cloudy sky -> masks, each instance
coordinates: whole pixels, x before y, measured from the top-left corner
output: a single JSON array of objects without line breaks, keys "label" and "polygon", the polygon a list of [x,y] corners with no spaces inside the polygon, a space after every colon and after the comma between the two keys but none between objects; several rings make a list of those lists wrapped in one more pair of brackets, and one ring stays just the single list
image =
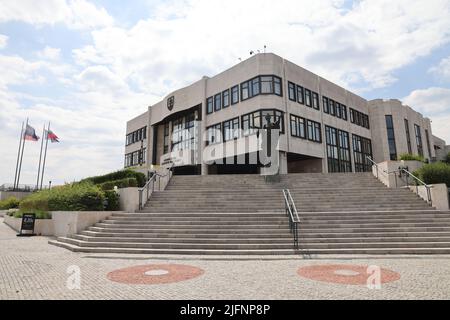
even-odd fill
[{"label": "cloudy sky", "polygon": [[[142,0],[0,0],[0,184],[13,182],[15,165],[21,122],[28,117],[40,136],[44,122],[51,121],[52,130],[61,138],[61,143],[49,145],[46,181],[51,180],[55,183],[69,182],[84,176],[103,173],[123,167],[125,121],[145,111],[147,106],[155,103],[171,91],[207,75],[212,76],[248,57],[250,50],[262,49],[265,44],[268,50],[284,57],[367,98],[399,98],[433,120],[433,133],[450,141],[450,0],[337,0],[293,1],[195,0],[176,1]],[[38,164],[39,143],[26,143],[21,182],[35,184]]]}]

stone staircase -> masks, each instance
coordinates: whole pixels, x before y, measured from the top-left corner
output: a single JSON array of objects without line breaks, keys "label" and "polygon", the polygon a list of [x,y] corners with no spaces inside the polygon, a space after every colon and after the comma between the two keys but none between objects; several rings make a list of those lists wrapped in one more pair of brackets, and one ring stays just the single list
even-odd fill
[{"label": "stone staircase", "polygon": [[[407,189],[389,189],[368,173],[329,174],[291,174],[282,176],[279,182],[268,185],[260,175],[174,176],[165,191],[156,193],[139,213],[118,213],[78,234],[49,242],[74,251],[98,253],[113,253],[246,255],[319,254],[337,253],[356,254],[415,254],[450,253],[450,212],[437,211]],[[294,250],[293,237],[288,228],[288,219],[284,211],[283,188],[290,189],[301,219],[299,231],[299,250]]]}]

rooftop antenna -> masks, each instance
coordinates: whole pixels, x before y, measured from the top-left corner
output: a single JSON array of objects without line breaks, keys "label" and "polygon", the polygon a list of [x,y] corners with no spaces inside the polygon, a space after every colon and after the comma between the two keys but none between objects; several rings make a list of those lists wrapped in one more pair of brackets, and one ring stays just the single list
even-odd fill
[{"label": "rooftop antenna", "polygon": [[242,58],[239,57],[238,60],[241,61],[242,61]]},{"label": "rooftop antenna", "polygon": [[250,55],[253,55],[254,53],[254,51],[252,49],[250,52]]},{"label": "rooftop antenna", "polygon": [[264,53],[266,53],[266,45],[264,45]]}]

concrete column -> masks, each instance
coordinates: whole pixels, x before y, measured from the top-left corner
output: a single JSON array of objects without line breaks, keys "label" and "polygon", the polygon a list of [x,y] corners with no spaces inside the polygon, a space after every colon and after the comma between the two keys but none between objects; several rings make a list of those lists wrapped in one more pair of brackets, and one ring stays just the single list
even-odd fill
[{"label": "concrete column", "polygon": [[288,172],[287,157],[287,153],[282,151],[280,151],[279,154],[279,174],[287,174]]}]

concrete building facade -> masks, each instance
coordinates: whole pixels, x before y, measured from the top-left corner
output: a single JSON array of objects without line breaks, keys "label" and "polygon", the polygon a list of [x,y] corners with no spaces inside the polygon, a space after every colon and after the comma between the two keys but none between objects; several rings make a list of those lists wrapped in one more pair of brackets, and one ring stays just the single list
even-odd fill
[{"label": "concrete building facade", "polygon": [[371,170],[371,164],[367,157],[379,162],[396,158],[403,153],[420,154],[431,161],[438,157],[437,148],[446,148],[445,143],[432,135],[430,120],[397,100],[377,100],[369,101],[323,78],[272,53],[260,53],[211,78],[205,77],[189,86],[170,93],[163,100],[148,108],[146,112],[127,122],[125,156],[124,167],[137,167],[148,170],[170,165],[175,166],[175,173],[184,174],[261,173],[263,165],[258,153],[261,149],[260,140],[262,129],[270,123],[278,123],[280,128],[276,153],[278,157],[280,173],[320,172],[358,172]]}]

